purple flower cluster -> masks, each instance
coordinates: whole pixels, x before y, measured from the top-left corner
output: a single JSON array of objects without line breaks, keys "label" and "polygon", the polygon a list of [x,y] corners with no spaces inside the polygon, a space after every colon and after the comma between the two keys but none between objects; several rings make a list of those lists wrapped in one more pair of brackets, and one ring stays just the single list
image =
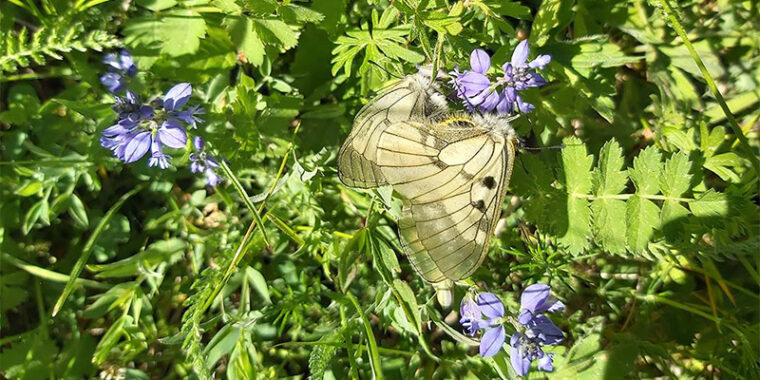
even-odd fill
[{"label": "purple flower cluster", "polygon": [[463,327],[468,335],[474,336],[478,330],[484,330],[479,349],[480,355],[484,357],[489,357],[493,356],[501,349],[506,337],[505,329],[503,325],[505,312],[502,302],[492,293],[485,292],[477,294],[474,300],[470,294],[467,294],[460,305],[460,323]]},{"label": "purple flower cluster", "polygon": [[470,69],[460,73],[457,68],[451,73],[453,85],[459,98],[463,100],[468,109],[473,112],[476,108],[486,112],[496,111],[501,114],[508,114],[514,112],[529,113],[535,108],[532,104],[525,102],[518,92],[531,87],[539,87],[546,84],[546,80],[534,70],[543,69],[551,60],[550,55],[540,55],[528,63],[529,47],[527,40],[522,40],[515,49],[509,62],[502,64],[503,76],[493,81],[487,76],[491,66],[490,56],[484,50],[476,49],[471,53],[470,62]]},{"label": "purple flower cluster", "polygon": [[116,93],[120,92],[126,88],[126,81],[125,76],[134,77],[137,72],[137,67],[133,60],[129,51],[127,50],[123,50],[117,54],[118,53],[110,53],[103,55],[102,62],[108,66],[108,73],[103,74],[100,78],[101,83],[112,93]]},{"label": "purple flower cluster", "polygon": [[521,295],[521,309],[517,322],[525,328],[522,333],[516,332],[509,338],[511,347],[510,358],[512,366],[519,376],[524,376],[528,372],[532,361],[538,359],[538,369],[549,372],[553,370],[553,353],[543,353],[541,346],[560,343],[564,338],[562,331],[547,317],[543,313],[547,312],[551,313],[564,310],[564,304],[550,295],[550,288],[547,284],[538,283],[528,286]]},{"label": "purple flower cluster", "polygon": [[204,173],[206,180],[208,186],[215,186],[221,182],[222,178],[216,173],[216,169],[221,168],[216,158],[209,153],[205,152],[203,139],[199,136],[193,138],[193,146],[196,152],[190,154],[191,167],[191,172],[196,173]]},{"label": "purple flower cluster", "polygon": [[163,153],[163,147],[178,148],[185,147],[187,140],[187,136],[183,123],[195,127],[203,121],[195,115],[203,114],[203,109],[196,106],[183,110],[192,93],[191,85],[187,83],[180,83],[168,90],[162,99],[156,99],[149,105],[145,105],[137,95],[128,90],[125,97],[115,96],[113,109],[119,116],[118,122],[102,132],[101,145],[113,151],[114,155],[125,163],[135,162],[141,158],[150,150],[151,154],[148,165],[152,167],[157,166],[162,169],[168,168],[171,157]]},{"label": "purple flower cluster", "polygon": [[[543,352],[541,346],[556,344],[562,341],[564,337],[562,331],[547,317],[542,313],[548,313],[564,310],[564,304],[550,295],[550,289],[548,285],[539,283],[527,287],[521,295],[521,308],[517,323],[518,331],[511,335],[510,340],[511,351],[510,353],[511,365],[518,375],[523,376],[528,372],[533,360],[538,359],[538,369],[545,371],[552,371],[553,367],[552,362],[553,354]],[[506,321],[504,307],[501,301],[493,293],[480,293],[474,298],[469,294],[464,297],[460,306],[460,323],[467,334],[474,337],[478,330],[484,330],[480,344],[480,355],[484,357],[494,356],[503,346],[506,340],[506,331],[503,325]]]}]

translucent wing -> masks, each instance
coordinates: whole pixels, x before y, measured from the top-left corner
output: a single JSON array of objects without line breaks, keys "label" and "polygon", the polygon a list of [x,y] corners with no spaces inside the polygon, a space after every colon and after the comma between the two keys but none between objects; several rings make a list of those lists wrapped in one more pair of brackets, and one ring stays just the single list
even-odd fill
[{"label": "translucent wing", "polygon": [[360,110],[355,119],[351,132],[339,151],[338,166],[339,179],[345,184],[352,187],[368,188],[381,186],[387,184],[375,161],[378,139],[386,128],[393,123],[440,114],[447,110],[445,98],[438,91],[436,86],[429,84],[429,78],[417,74],[408,76],[399,82],[385,89]]},{"label": "translucent wing", "polygon": [[390,125],[380,133],[377,148],[377,164],[382,175],[402,197],[404,205],[399,223],[399,231],[406,255],[420,275],[429,282],[464,279],[477,269],[484,259],[499,216],[504,194],[511,174],[514,158],[514,141],[501,134],[479,128],[470,121],[437,124],[412,122],[401,122]]}]

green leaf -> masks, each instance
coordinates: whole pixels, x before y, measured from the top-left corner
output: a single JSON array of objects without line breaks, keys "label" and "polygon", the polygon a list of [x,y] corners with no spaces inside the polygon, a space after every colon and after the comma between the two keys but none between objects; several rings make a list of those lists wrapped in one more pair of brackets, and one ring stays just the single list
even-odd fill
[{"label": "green leaf", "polygon": [[81,200],[77,195],[72,193],[69,202],[69,213],[79,227],[83,228],[87,228],[89,224],[89,220],[84,205]]},{"label": "green leaf", "polygon": [[48,212],[48,206],[47,199],[42,199],[34,204],[27,212],[25,215],[22,227],[22,233],[25,235],[29,233],[34,226],[34,225],[42,216]]},{"label": "green leaf", "polygon": [[690,164],[688,157],[682,153],[676,153],[666,161],[664,168],[662,177],[660,179],[660,189],[663,195],[670,197],[680,197],[690,189],[692,177],[690,173],[689,175]]},{"label": "green leaf", "polygon": [[373,379],[377,380],[381,380],[384,378],[382,368],[379,352],[375,337],[371,325],[364,312],[361,308],[356,298],[350,292],[345,295],[352,303],[359,316],[364,329],[364,336],[367,341],[368,356],[369,358],[370,366],[372,370]]},{"label": "green leaf", "polygon": [[729,207],[728,199],[725,194],[716,192],[711,189],[703,194],[696,200],[689,202],[689,207],[695,216],[709,218],[724,217],[728,215]]},{"label": "green leaf", "polygon": [[654,195],[658,193],[659,189],[661,174],[661,154],[655,147],[651,146],[639,152],[641,153],[633,160],[633,167],[629,170],[629,174],[636,188],[636,193],[644,195]]},{"label": "green leaf", "polygon": [[252,267],[248,266],[245,270],[245,274],[256,292],[264,299],[267,304],[272,304],[271,300],[268,287],[266,280],[262,274],[257,270]]},{"label": "green leaf", "polygon": [[599,198],[592,201],[591,208],[593,215],[594,234],[596,242],[611,253],[617,254],[621,254],[625,253],[626,241],[626,204],[624,200]]},{"label": "green leaf", "polygon": [[115,203],[111,207],[106,213],[86,242],[79,257],[76,262],[62,293],[56,302],[53,308],[52,315],[55,316],[61,309],[68,296],[74,288],[77,280],[89,258],[93,247],[100,234],[103,232],[113,216],[116,212],[123,204],[128,199],[133,195],[142,190],[142,186],[138,186],[125,194]]},{"label": "green leaf", "polygon": [[664,236],[668,242],[674,242],[679,240],[684,231],[684,226],[686,219],[690,213],[688,209],[682,205],[679,201],[673,200],[666,200],[663,204],[662,208],[661,219],[662,228]]},{"label": "green leaf", "polygon": [[322,21],[325,17],[323,14],[312,9],[294,4],[288,4],[288,5],[281,7],[278,12],[286,22],[295,23],[316,23]]},{"label": "green leaf", "polygon": [[405,282],[399,279],[394,279],[393,283],[393,287],[400,297],[401,306],[411,312],[414,319],[413,322],[417,331],[421,331],[421,323],[422,323],[420,310],[414,293],[409,285]]},{"label": "green leaf", "polygon": [[563,142],[564,148],[561,154],[564,176],[564,180],[568,193],[573,194],[581,194],[585,195],[589,193],[592,187],[592,182],[591,167],[593,163],[593,156],[588,155],[585,145],[578,139],[574,138],[566,138]]},{"label": "green leaf", "polygon": [[564,235],[560,237],[559,242],[566,246],[569,252],[575,254],[579,254],[589,246],[588,242],[588,238],[591,234],[591,215],[588,200],[583,198],[568,197],[567,206],[567,218],[568,228]]},{"label": "green leaf", "polygon": [[346,6],[346,0],[314,0],[312,3],[312,9],[321,13],[325,17],[320,24],[314,24],[328,33],[333,34],[337,32],[341,18],[344,17]]},{"label": "green leaf", "polygon": [[204,37],[206,33],[206,22],[200,14],[194,11],[187,9],[169,11],[161,20],[161,24],[158,38],[162,43],[161,52],[174,57],[194,53],[198,50],[200,43],[200,39]]},{"label": "green leaf", "polygon": [[628,227],[626,231],[628,247],[634,253],[638,253],[645,250],[654,233],[654,229],[658,226],[660,221],[659,208],[653,202],[638,195],[634,195],[626,202],[626,219],[628,223]]},{"label": "green leaf", "polygon": [[255,28],[262,40],[267,44],[283,47],[284,50],[288,50],[296,45],[298,41],[298,34],[290,28],[291,27],[281,20],[273,19],[253,19]]},{"label": "green leaf", "polygon": [[562,7],[563,0],[546,0],[542,2],[532,25],[531,34],[531,44],[538,47],[544,45],[548,40],[550,30],[559,25],[560,21],[559,13]]},{"label": "green leaf", "polygon": [[34,180],[30,180],[25,182],[15,190],[14,194],[19,195],[23,197],[27,197],[39,193],[42,189],[43,184],[39,181]]},{"label": "green leaf", "polygon": [[166,262],[170,263],[176,261],[178,257],[172,258],[175,254],[181,253],[186,248],[186,243],[180,239],[173,238],[171,239],[163,240],[153,243],[145,250],[129,257],[112,263],[101,265],[90,265],[86,267],[90,270],[97,273],[95,278],[111,278],[135,276],[139,274],[144,268],[150,269],[161,263]]},{"label": "green leaf", "polygon": [[[325,373],[338,350],[338,348],[335,344],[342,344],[342,329],[333,329],[322,336],[309,355],[309,380],[323,380]],[[331,344],[318,344],[320,343],[333,343]]]},{"label": "green leaf", "polygon": [[742,159],[737,153],[732,152],[725,153],[709,156],[704,164],[704,168],[708,169],[725,181],[738,183],[740,182],[740,178],[735,169],[730,169],[742,166]]},{"label": "green leaf", "polygon": [[250,18],[243,16],[229,16],[224,19],[223,24],[230,35],[231,40],[236,46],[245,56],[248,62],[255,66],[262,65],[265,52],[263,43],[260,38],[254,27],[253,22]]},{"label": "green leaf", "polygon": [[563,143],[565,147],[561,154],[562,166],[565,186],[568,194],[567,201],[567,229],[559,241],[567,247],[570,252],[576,254],[581,252],[588,247],[588,238],[591,234],[591,216],[588,199],[578,195],[587,195],[592,187],[592,178],[591,167],[593,163],[593,157],[587,154],[585,146],[578,138],[565,138]]},{"label": "green leaf", "polygon": [[598,167],[593,174],[593,182],[594,194],[598,195],[615,195],[621,193],[625,188],[628,181],[627,173],[622,169],[624,162],[622,155],[622,149],[618,143],[614,140],[609,140],[602,148],[600,152]]},{"label": "green leaf", "polygon": [[595,67],[615,67],[622,66],[626,64],[641,61],[644,57],[636,56],[628,56],[623,53],[618,45],[608,42],[605,43],[598,39],[582,43],[575,45],[580,48],[580,52],[574,53],[571,61],[572,67],[582,72],[587,72],[587,69]]},{"label": "green leaf", "polygon": [[155,12],[160,11],[174,7],[178,3],[174,0],[136,0],[137,5],[144,7],[151,10]]}]

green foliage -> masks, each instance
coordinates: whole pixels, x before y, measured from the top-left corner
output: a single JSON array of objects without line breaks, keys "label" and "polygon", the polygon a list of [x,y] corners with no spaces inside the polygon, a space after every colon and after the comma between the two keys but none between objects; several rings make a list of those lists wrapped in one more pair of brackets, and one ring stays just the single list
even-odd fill
[{"label": "green foliage", "polygon": [[[692,248],[707,249],[703,244],[704,234],[715,236],[730,236],[733,242],[755,238],[749,225],[729,226],[725,229],[717,228],[712,221],[728,218],[733,213],[740,213],[744,206],[756,210],[750,199],[737,194],[726,194],[698,186],[702,176],[691,173],[689,158],[684,153],[675,153],[663,161],[661,152],[655,147],[648,147],[640,151],[627,171],[621,170],[624,165],[621,146],[614,140],[606,142],[600,151],[597,163],[592,171],[593,156],[587,155],[586,149],[578,138],[567,138],[559,158],[561,165],[556,182],[532,175],[532,170],[542,170],[534,156],[521,158],[516,176],[522,196],[526,198],[526,217],[535,222],[540,228],[551,232],[570,253],[579,254],[591,249],[592,243],[607,252],[661,259],[657,251],[648,249],[649,244],[661,241],[691,243]],[[549,219],[544,212],[547,194],[552,194],[559,199],[566,200],[566,212],[562,208]],[[726,250],[723,254],[731,256],[734,252]],[[736,233],[738,229],[746,233]]]},{"label": "green foliage", "polygon": [[21,27],[18,32],[10,33],[4,33],[4,38],[0,38],[0,68],[6,72],[13,72],[33,64],[44,65],[49,57],[58,60],[63,59],[63,54],[75,51],[85,52],[91,50],[98,52],[118,46],[122,43],[114,36],[100,30],[86,31],[79,27],[40,28],[34,32],[29,32],[29,28]]},{"label": "green foliage", "polygon": [[[545,348],[554,355],[554,372],[544,373],[533,367],[527,378],[574,379],[669,378],[760,378],[758,314],[760,227],[758,204],[758,121],[760,117],[760,48],[758,7],[753,1],[692,1],[312,0],[139,0],[125,3],[96,0],[12,0],[0,2],[0,375],[7,379],[83,378],[173,379],[516,378],[507,347],[491,359],[478,357],[478,338],[463,334],[457,307],[469,287],[492,292],[504,301],[508,319],[520,313],[519,293],[532,283],[546,282],[567,309],[551,316],[567,337],[562,344]],[[469,68],[469,53],[477,47],[489,51],[494,66],[502,66],[522,38],[530,41],[531,55],[552,54],[552,62],[542,72],[549,84],[519,93],[537,109],[512,121],[526,148],[562,145],[561,149],[519,151],[497,231],[484,264],[463,284],[429,284],[420,279],[404,256],[395,228],[401,204],[390,188],[368,191],[343,187],[336,176],[336,156],[358,110],[395,75],[406,75],[429,63],[441,72]],[[112,97],[100,83],[102,54],[130,49],[139,71],[127,84],[147,105],[180,81],[193,85],[192,103],[204,106],[203,123],[187,133],[205,138],[209,154],[225,157],[225,182],[213,187],[189,170],[191,149],[165,149],[172,158],[169,169],[147,168],[147,159],[125,165],[100,145],[101,132],[116,122]],[[451,91],[444,77],[439,82],[447,96]],[[451,307],[437,303],[451,297]]]}]

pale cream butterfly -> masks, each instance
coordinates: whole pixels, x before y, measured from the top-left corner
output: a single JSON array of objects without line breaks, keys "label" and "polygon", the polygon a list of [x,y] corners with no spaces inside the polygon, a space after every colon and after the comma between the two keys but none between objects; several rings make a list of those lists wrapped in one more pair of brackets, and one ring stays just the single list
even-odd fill
[{"label": "pale cream butterfly", "polygon": [[373,137],[367,158],[377,173],[374,178],[380,178],[399,194],[403,202],[402,214],[398,222],[399,232],[405,253],[416,270],[426,280],[433,283],[456,281],[468,277],[480,266],[488,251],[488,246],[499,218],[501,207],[513,166],[517,139],[508,118],[491,115],[475,115],[457,114],[433,118],[415,118],[386,125],[380,132],[372,131]]},{"label": "pale cream butterfly", "polygon": [[374,98],[361,109],[355,118],[351,132],[339,151],[338,166],[339,179],[348,186],[362,188],[369,188],[381,186],[388,184],[376,164],[376,159],[378,140],[383,133],[391,124],[418,118],[429,118],[444,114],[448,109],[446,100],[436,84],[431,81],[429,76],[419,74],[408,75],[399,81],[385,88]]}]

